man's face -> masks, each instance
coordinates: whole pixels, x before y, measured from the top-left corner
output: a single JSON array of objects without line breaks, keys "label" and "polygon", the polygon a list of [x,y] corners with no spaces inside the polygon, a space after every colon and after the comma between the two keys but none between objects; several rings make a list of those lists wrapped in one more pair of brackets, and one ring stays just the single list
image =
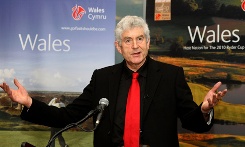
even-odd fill
[{"label": "man's face", "polygon": [[137,27],[136,27],[129,30],[126,30],[122,35],[122,41],[121,46],[117,43],[119,42],[115,42],[116,47],[119,53],[122,54],[122,55],[126,61],[127,65],[131,70],[135,71],[139,69],[144,63],[146,59],[146,57],[148,53],[150,41],[146,39],[143,28]]}]

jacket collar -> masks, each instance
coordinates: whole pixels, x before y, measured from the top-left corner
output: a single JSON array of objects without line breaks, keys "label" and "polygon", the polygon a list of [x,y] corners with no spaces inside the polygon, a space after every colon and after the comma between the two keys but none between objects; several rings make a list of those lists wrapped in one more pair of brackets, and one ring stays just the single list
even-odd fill
[{"label": "jacket collar", "polygon": [[[156,90],[161,77],[160,71],[160,69],[158,65],[158,62],[152,59],[148,56],[147,58],[148,62],[147,67],[148,68],[146,86],[146,101],[144,105],[143,120],[144,120],[154,96]],[[116,104],[117,102],[118,90],[121,77],[123,68],[124,68],[125,60],[124,60],[120,63],[115,65],[112,70],[111,75],[111,81],[109,81],[109,98],[108,98],[110,103],[109,107],[111,123],[112,123],[115,111]]]}]

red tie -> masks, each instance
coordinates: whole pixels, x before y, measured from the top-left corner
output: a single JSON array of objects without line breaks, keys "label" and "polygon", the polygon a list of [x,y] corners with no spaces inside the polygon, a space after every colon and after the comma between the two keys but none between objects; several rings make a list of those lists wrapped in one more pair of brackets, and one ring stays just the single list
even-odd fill
[{"label": "red tie", "polygon": [[133,73],[132,83],[128,93],[128,95],[126,107],[125,121],[124,132],[124,147],[139,147],[140,141],[139,143],[140,131],[140,87],[137,79],[139,75],[138,73]]}]

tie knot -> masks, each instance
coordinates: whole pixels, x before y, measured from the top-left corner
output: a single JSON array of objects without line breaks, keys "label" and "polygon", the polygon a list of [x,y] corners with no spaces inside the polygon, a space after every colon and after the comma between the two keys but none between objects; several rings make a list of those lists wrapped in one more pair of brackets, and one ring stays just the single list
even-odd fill
[{"label": "tie knot", "polygon": [[132,78],[135,79],[137,79],[139,75],[139,73],[135,72],[132,74]]}]

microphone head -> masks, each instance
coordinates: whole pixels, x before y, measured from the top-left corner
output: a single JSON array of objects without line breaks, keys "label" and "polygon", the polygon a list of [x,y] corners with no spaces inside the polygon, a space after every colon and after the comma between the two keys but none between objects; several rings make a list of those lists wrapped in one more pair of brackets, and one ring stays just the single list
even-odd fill
[{"label": "microphone head", "polygon": [[106,106],[110,105],[109,104],[109,101],[105,98],[101,98],[99,102],[100,106],[102,104]]}]

